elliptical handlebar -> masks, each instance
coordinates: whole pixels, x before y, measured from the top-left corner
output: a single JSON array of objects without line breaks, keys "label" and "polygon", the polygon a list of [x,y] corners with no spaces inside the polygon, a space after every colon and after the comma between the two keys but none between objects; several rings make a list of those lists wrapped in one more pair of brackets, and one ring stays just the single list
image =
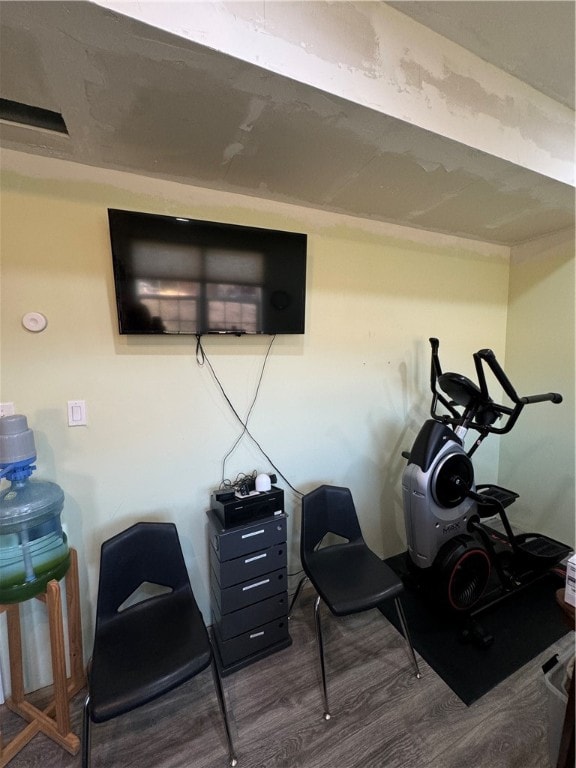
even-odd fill
[{"label": "elliptical handlebar", "polygon": [[519,397],[504,371],[500,365],[491,349],[482,349],[473,355],[482,391],[487,394],[487,388],[482,362],[485,361],[493,372],[496,378],[512,402],[517,404],[521,402]]},{"label": "elliptical handlebar", "polygon": [[447,399],[442,393],[438,391],[437,384],[438,379],[443,375],[438,353],[440,343],[438,338],[433,337],[429,339],[432,350],[431,360],[430,383],[431,390],[433,394],[433,398],[430,411],[431,417],[439,421],[436,411],[438,400],[452,414],[452,418],[446,417],[442,420],[452,422],[460,419],[461,414],[454,406],[452,402]]},{"label": "elliptical handlebar", "polygon": [[562,395],[558,393],[551,392],[549,393],[541,394],[537,395],[527,396],[520,398],[521,402],[524,404],[529,404],[541,402],[548,401],[552,402],[554,404],[558,404],[562,403],[563,399]]},{"label": "elliptical handlebar", "polygon": [[[520,397],[502,368],[491,349],[482,349],[473,354],[479,387],[464,406],[464,410],[461,414],[455,407],[455,403],[446,399],[438,390],[437,383],[443,375],[438,355],[439,343],[438,338],[430,338],[432,353],[431,376],[431,388],[433,395],[431,414],[434,419],[455,425],[462,424],[477,430],[484,436],[489,433],[504,434],[512,429],[525,405],[548,401],[558,405],[563,401],[562,395],[552,392]],[[506,394],[514,405],[512,408],[501,404],[494,403],[489,394],[483,363],[486,363]],[[503,426],[497,427],[485,420],[480,422],[475,420],[476,415],[487,408],[496,415],[494,419],[504,415],[508,417]],[[439,416],[436,412],[436,406],[439,401],[453,414],[449,417]],[[476,385],[467,380],[472,391],[476,390]],[[447,377],[455,374],[446,374]]]}]

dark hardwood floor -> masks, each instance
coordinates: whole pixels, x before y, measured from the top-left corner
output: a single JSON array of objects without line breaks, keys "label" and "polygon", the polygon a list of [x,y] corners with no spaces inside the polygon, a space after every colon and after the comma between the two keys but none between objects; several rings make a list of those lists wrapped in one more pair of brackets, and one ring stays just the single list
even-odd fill
[{"label": "dark hardwood floor", "polygon": [[[505,768],[551,768],[548,753],[548,697],[540,665],[556,650],[574,646],[573,632],[471,706],[467,708],[421,658],[422,680],[415,679],[403,639],[378,611],[325,622],[327,669],[332,720],[323,720],[312,611],[312,593],[305,590],[293,612],[291,623],[292,646],[223,679],[240,768]],[[93,726],[92,768],[223,768],[227,763],[224,733],[209,670],[171,694],[137,711],[105,724]],[[81,755],[71,756],[40,733],[9,763],[10,768],[79,768]],[[0,711],[5,744],[23,723],[3,705]],[[73,728],[79,735],[83,694],[73,700]]]}]

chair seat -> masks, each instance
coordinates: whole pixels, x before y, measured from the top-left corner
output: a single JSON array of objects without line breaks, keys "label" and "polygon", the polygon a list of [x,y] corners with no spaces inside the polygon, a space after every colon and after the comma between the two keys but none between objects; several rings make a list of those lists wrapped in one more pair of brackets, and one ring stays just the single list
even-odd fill
[{"label": "chair seat", "polygon": [[402,582],[392,569],[362,542],[346,542],[307,553],[306,574],[322,599],[334,615],[342,616],[375,608],[383,602],[401,594],[403,590]]},{"label": "chair seat", "polygon": [[121,612],[103,626],[96,639],[90,678],[90,713],[94,722],[103,722],[151,701],[196,675],[210,664],[212,651],[204,623],[198,619],[199,610],[190,591],[182,590],[160,598],[151,598]]}]

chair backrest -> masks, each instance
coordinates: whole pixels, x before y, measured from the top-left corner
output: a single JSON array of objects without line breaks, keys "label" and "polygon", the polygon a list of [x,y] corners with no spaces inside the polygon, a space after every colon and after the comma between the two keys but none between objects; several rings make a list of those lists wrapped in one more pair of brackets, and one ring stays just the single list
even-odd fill
[{"label": "chair backrest", "polygon": [[140,522],[104,542],[101,548],[100,571],[97,605],[97,624],[108,620],[116,616],[119,608],[141,585],[147,583],[160,585],[174,592],[183,590],[192,592],[180,544],[176,526],[172,523]]},{"label": "chair backrest", "polygon": [[327,534],[332,533],[352,542],[363,540],[351,492],[348,488],[327,485],[323,485],[302,497],[301,540],[301,555],[305,558],[306,552],[312,552]]}]

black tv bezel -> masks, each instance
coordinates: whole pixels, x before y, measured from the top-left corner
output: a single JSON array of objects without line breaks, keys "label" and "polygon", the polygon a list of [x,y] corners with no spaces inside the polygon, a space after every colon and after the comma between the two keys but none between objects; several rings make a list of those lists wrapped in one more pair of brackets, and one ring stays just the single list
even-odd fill
[{"label": "black tv bezel", "polygon": [[[229,336],[292,335],[303,335],[305,330],[307,263],[307,237],[305,233],[205,220],[190,217],[159,214],[113,208],[108,208],[108,216],[118,331],[121,336],[157,336],[182,337],[210,335]],[[142,238],[142,228],[147,236],[152,232],[162,231],[166,242],[183,242],[187,239],[182,237],[183,227],[186,223],[195,227],[196,237],[221,238],[227,241],[227,247],[234,248],[234,240],[255,238],[271,248],[287,249],[283,283],[275,287],[275,294],[286,292],[289,287],[291,299],[296,302],[290,313],[289,326],[283,326],[280,315],[274,324],[269,318],[260,330],[221,329],[216,330],[205,327],[195,331],[170,332],[150,329],[131,330],[122,322],[125,309],[124,291],[129,284],[125,277],[125,267],[131,241],[137,237]],[[280,264],[283,257],[281,253],[269,253],[270,257]]]}]

